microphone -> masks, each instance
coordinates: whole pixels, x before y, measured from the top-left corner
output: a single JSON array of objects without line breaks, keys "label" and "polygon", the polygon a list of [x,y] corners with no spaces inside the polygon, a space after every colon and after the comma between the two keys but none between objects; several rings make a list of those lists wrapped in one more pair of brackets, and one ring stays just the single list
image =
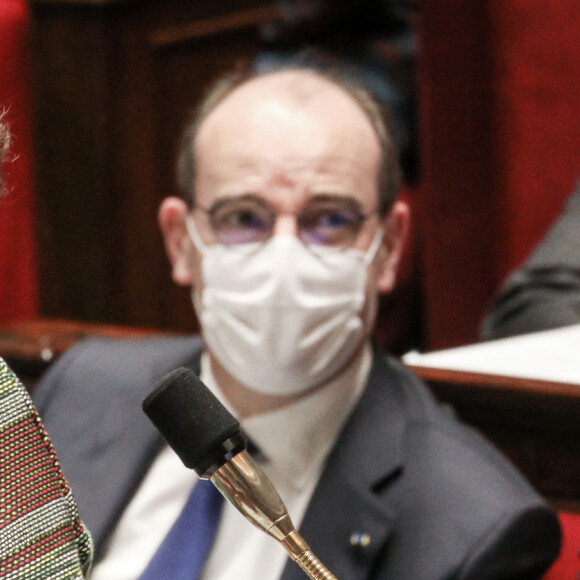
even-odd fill
[{"label": "microphone", "polygon": [[183,462],[185,466],[196,471],[200,478],[210,480],[225,498],[253,524],[281,543],[289,555],[312,580],[338,580],[313,553],[308,545],[295,529],[287,510],[279,495],[263,471],[246,450],[246,442],[241,432],[239,423],[209,390],[193,371],[185,368],[178,368],[161,379],[143,402],[143,410]]}]

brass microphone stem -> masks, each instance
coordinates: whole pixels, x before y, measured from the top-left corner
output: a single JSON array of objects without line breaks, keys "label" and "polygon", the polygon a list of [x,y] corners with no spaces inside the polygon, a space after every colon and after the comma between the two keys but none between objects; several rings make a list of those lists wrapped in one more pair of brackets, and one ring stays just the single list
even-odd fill
[{"label": "brass microphone stem", "polygon": [[292,527],[292,531],[284,538],[280,542],[284,547],[292,559],[298,564],[311,580],[338,580],[322,563],[314,554],[308,545],[296,530]]},{"label": "brass microphone stem", "polygon": [[231,503],[253,524],[280,542],[294,561],[298,564],[311,580],[338,580],[311,551],[309,546],[297,532],[281,499],[262,469],[258,466],[245,450],[239,453],[215,471],[209,478],[227,500]]},{"label": "brass microphone stem", "polygon": [[303,554],[301,558],[296,561],[311,580],[337,580],[335,576],[321,563],[311,551],[308,551]]}]

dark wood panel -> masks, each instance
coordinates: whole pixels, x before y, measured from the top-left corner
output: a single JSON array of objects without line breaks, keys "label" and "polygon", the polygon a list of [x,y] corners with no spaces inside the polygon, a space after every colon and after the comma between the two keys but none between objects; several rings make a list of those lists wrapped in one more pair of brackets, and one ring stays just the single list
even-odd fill
[{"label": "dark wood panel", "polygon": [[33,31],[35,160],[38,201],[38,241],[41,315],[45,316],[163,328],[193,329],[196,325],[188,293],[172,284],[157,224],[157,208],[162,198],[174,192],[173,172],[176,144],[184,119],[209,82],[222,72],[253,58],[257,48],[257,26],[278,12],[273,2],[231,0],[227,3],[149,0],[126,2],[30,2]]}]

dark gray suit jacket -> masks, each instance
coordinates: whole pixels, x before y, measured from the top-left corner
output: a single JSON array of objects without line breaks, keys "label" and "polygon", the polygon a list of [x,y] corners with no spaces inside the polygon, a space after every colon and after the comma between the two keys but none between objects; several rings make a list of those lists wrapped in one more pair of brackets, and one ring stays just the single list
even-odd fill
[{"label": "dark gray suit jacket", "polygon": [[490,310],[483,323],[481,334],[482,339],[488,340],[561,327],[580,323],[580,183],[575,192],[569,199],[562,214],[525,263],[510,275],[493,301]]},{"label": "dark gray suit jacket", "polygon": [[[364,393],[335,444],[300,528],[314,552],[340,580],[471,580],[539,578],[558,553],[560,539],[557,518],[506,460],[477,434],[455,420],[451,412],[434,401],[424,384],[395,361],[375,351],[371,373]],[[192,338],[158,338],[141,340],[88,340],[73,348],[57,362],[36,390],[35,397],[80,507],[81,516],[93,534],[99,558],[111,532],[163,442],[141,410],[141,401],[156,380],[175,367],[188,366],[198,371],[200,343]],[[288,561],[282,580],[302,580],[305,576],[295,563]],[[370,535],[369,546],[351,545],[351,535],[356,532]],[[273,542],[272,549],[282,549]]]}]

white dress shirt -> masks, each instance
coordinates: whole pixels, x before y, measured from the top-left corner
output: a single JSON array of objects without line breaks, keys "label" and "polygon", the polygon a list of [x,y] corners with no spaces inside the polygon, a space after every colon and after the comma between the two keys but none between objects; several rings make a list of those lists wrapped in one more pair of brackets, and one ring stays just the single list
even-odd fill
[{"label": "white dress shirt", "polygon": [[[243,430],[260,449],[260,464],[281,496],[296,527],[300,524],[324,466],[324,462],[345,422],[364,389],[372,357],[369,344],[358,358],[344,373],[321,388],[284,407],[245,419],[242,423]],[[123,514],[112,537],[106,555],[94,568],[91,580],[137,580],[179,515],[197,478],[195,472],[184,467],[172,450],[167,447],[156,458],[133,499]],[[286,562],[286,552],[276,541],[247,521],[232,505],[225,503],[217,535],[202,575],[203,580],[279,580]],[[202,380],[223,403],[227,404],[213,377],[206,357],[202,357]]]}]

